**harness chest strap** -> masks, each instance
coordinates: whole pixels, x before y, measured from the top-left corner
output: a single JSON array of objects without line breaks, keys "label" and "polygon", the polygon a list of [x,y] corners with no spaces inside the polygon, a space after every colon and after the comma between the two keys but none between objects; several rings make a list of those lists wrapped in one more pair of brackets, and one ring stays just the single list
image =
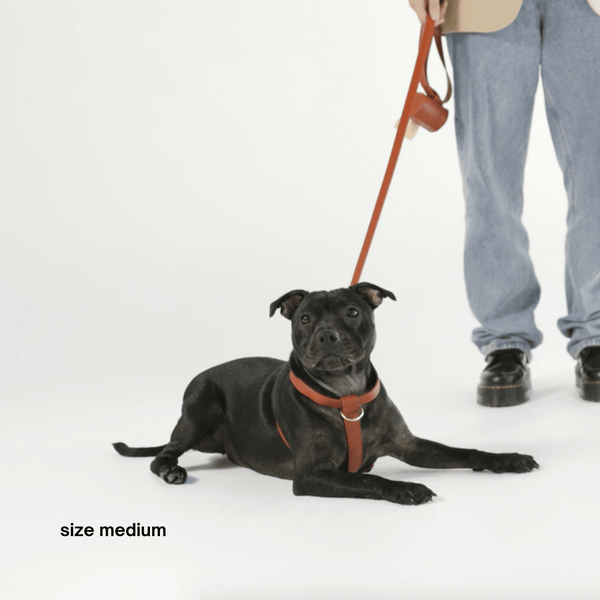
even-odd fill
[{"label": "harness chest strap", "polygon": [[[299,392],[319,405],[339,409],[344,420],[345,429],[348,446],[348,471],[356,474],[362,463],[363,449],[360,420],[364,414],[361,405],[368,403],[376,398],[380,390],[380,383],[378,379],[373,389],[361,396],[353,395],[344,396],[338,399],[326,396],[315,391],[290,371],[289,376],[293,385]],[[277,423],[277,428],[285,444],[290,447]]]}]

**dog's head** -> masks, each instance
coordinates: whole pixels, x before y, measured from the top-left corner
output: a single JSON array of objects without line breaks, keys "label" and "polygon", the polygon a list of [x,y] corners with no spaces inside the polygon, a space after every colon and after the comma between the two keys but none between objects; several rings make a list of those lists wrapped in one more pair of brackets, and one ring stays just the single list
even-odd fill
[{"label": "dog's head", "polygon": [[373,312],[386,297],[396,300],[394,294],[375,285],[367,283],[359,283],[347,288],[309,293],[303,290],[293,290],[272,303],[270,307],[270,317],[280,308],[282,315],[292,321],[292,337],[294,352],[296,356],[306,368],[327,371],[338,371],[367,359],[372,352],[375,342],[375,329]]}]

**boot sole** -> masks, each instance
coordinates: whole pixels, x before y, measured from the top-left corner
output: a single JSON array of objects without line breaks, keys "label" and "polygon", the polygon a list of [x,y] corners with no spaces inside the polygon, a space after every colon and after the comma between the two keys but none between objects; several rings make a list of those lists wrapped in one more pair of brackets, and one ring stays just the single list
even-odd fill
[{"label": "boot sole", "polygon": [[525,403],[530,398],[531,384],[530,372],[528,370],[525,380],[520,384],[509,386],[485,386],[479,385],[477,391],[477,402],[481,405],[491,407],[502,407],[513,406]]},{"label": "boot sole", "polygon": [[583,379],[580,374],[576,370],[576,385],[579,389],[581,398],[587,401],[596,402],[600,402],[600,382],[589,382]]}]

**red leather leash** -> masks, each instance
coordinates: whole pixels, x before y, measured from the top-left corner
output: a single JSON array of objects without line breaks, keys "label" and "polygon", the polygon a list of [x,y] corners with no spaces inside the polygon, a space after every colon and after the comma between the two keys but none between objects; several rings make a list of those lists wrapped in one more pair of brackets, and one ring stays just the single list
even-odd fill
[{"label": "red leather leash", "polygon": [[[351,283],[353,285],[359,282],[360,278],[392,179],[408,124],[411,118],[420,125],[431,131],[435,131],[444,124],[447,116],[447,111],[441,105],[450,98],[451,93],[450,78],[447,96],[443,101],[427,83],[426,69],[427,59],[435,29],[436,44],[442,60],[444,63],[441,39],[441,32],[440,28],[434,28],[434,21],[428,16],[426,22],[422,27],[418,55],[404,108],[399,123],[391,154],[373,213]],[[427,94],[417,94],[417,88],[420,80]]]},{"label": "red leather leash", "polygon": [[[319,405],[340,409],[341,415],[343,417],[348,445],[348,471],[355,473],[361,468],[363,453],[363,448],[360,421],[364,415],[364,410],[361,405],[367,404],[376,398],[381,388],[379,380],[369,392],[361,396],[353,395],[344,396],[338,399],[326,396],[314,390],[290,371],[289,377],[293,385],[300,393]],[[277,428],[285,444],[290,447],[278,423]]]}]

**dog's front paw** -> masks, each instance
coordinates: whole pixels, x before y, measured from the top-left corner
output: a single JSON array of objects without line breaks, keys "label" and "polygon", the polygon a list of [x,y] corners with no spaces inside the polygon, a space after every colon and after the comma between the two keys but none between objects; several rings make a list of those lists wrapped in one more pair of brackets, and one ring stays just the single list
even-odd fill
[{"label": "dog's front paw", "polygon": [[424,485],[415,483],[399,482],[389,482],[389,485],[385,491],[384,496],[386,500],[400,504],[411,505],[418,505],[431,501],[436,494]]},{"label": "dog's front paw", "polygon": [[507,453],[503,454],[490,454],[484,465],[480,465],[473,470],[479,471],[485,469],[497,473],[503,473],[507,472],[518,473],[523,473],[530,472],[535,469],[539,468],[539,466],[532,456],[515,453]]},{"label": "dog's front paw", "polygon": [[160,471],[160,477],[166,482],[170,484],[182,484],[186,482],[187,478],[187,473],[185,469],[181,467],[176,465],[176,466],[164,468],[164,469]]}]

